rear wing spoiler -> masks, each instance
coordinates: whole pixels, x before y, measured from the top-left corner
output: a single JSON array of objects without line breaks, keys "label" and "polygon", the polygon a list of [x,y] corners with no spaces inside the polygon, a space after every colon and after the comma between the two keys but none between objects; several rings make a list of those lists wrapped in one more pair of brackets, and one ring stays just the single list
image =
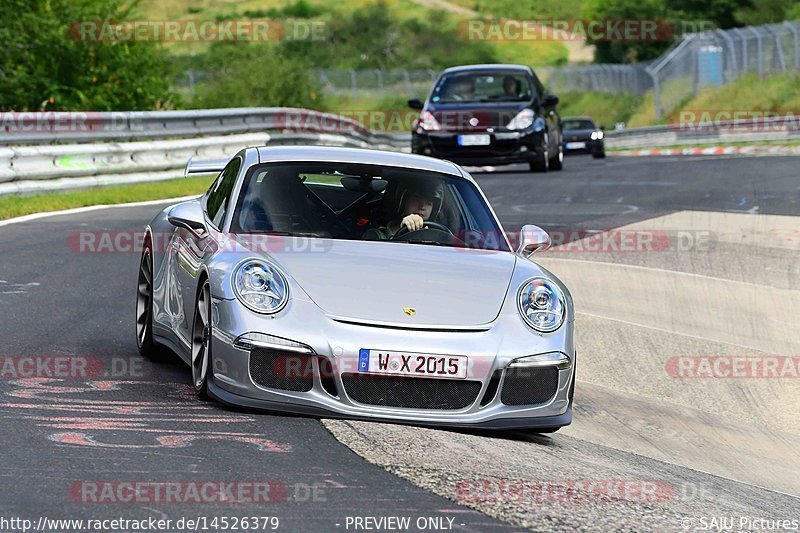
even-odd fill
[{"label": "rear wing spoiler", "polygon": [[218,173],[222,171],[230,160],[230,159],[207,160],[201,161],[193,160],[193,157],[190,157],[187,162],[185,169],[184,176],[187,177],[191,175],[199,174]]}]

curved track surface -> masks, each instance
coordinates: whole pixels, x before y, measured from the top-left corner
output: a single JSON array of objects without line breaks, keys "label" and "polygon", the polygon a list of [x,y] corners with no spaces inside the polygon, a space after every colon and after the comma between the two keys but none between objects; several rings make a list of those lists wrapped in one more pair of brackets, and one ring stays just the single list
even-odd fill
[{"label": "curved track surface", "polygon": [[[30,518],[162,518],[240,516],[278,516],[284,531],[354,531],[358,518],[410,517],[412,531],[419,517],[461,531],[532,529],[693,529],[713,518],[799,519],[800,423],[797,416],[799,379],[675,379],[666,362],[678,356],[800,355],[798,322],[800,185],[797,158],[667,158],[594,160],[578,156],[567,160],[566,171],[539,176],[513,170],[475,175],[508,230],[530,222],[567,235],[574,242],[539,259],[570,285],[576,299],[580,362],[575,424],[552,436],[470,434],[364,423],[336,422],[231,411],[193,399],[188,370],[174,358],[154,365],[137,357],[133,335],[133,289],[138,261],[137,253],[81,253],[77,248],[78,231],[138,231],[162,206],[121,207],[52,217],[0,227],[0,289],[3,378],[0,382],[0,429],[5,436],[0,515]],[[581,249],[573,230],[622,228],[666,233],[674,241],[681,230],[712,243],[645,253]],[[247,499],[251,481],[260,488],[255,504],[216,500],[213,494],[191,495],[191,488],[208,481],[237,483]],[[126,502],[121,482],[172,482],[173,500],[150,492]],[[64,369],[63,355],[85,366]],[[362,526],[391,526],[397,523],[366,521]]]}]

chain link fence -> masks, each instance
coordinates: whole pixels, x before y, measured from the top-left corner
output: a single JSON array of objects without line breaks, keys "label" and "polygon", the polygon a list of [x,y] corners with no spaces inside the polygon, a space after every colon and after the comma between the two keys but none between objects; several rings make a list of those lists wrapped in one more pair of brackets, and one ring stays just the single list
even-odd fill
[{"label": "chain link fence", "polygon": [[[558,67],[540,67],[535,70],[552,93],[594,92],[644,94],[652,90],[656,117],[660,118],[670,113],[688,99],[696,95],[701,88],[731,83],[744,73],[754,73],[760,76],[800,70],[800,21],[787,21],[782,23],[686,34],[659,58],[649,63],[626,64],[573,65]],[[436,70],[389,70],[321,69],[314,72],[324,92],[337,96],[425,98],[439,74]],[[191,70],[176,84],[181,92],[193,97],[196,84],[204,79],[205,73]]]},{"label": "chain link fence", "polygon": [[366,70],[344,69],[321,69],[316,71],[320,85],[325,93],[341,96],[348,96],[355,97],[396,95],[406,97],[425,97],[440,73],[434,70],[386,70],[372,69]]},{"label": "chain link fence", "polygon": [[[354,97],[395,95],[409,98],[414,97],[423,98],[427,95],[440,72],[433,70],[398,70],[384,71],[376,69],[366,70],[339,70],[327,69],[316,71],[321,87],[326,93],[339,96],[344,95]],[[597,92],[642,94],[652,88],[652,79],[647,73],[645,63],[634,65],[582,65],[559,67],[539,67],[535,69],[538,75],[553,93],[593,91]]]},{"label": "chain link fence", "polygon": [[696,95],[700,88],[727,84],[732,82],[744,73],[754,73],[762,76],[800,70],[800,21],[787,21],[782,23],[702,32],[687,35],[646,69],[653,80],[655,113],[657,117],[662,117],[678,107],[683,101]]},{"label": "chain link fence", "polygon": [[541,67],[536,69],[537,74],[550,91],[556,94],[568,92],[591,92],[644,94],[653,87],[652,79],[647,72],[645,63],[638,64],[613,64],[581,65],[558,67]]}]

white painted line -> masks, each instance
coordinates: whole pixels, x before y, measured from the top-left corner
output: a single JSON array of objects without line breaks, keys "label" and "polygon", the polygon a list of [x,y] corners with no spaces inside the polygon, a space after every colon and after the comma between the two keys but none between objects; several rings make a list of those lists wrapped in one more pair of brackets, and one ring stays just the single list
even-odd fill
[{"label": "white painted line", "polygon": [[698,278],[759,288],[770,289],[776,289],[776,287],[748,282],[716,277],[707,275],[645,266],[610,262],[604,261],[596,261],[575,259],[543,255],[539,256],[546,261],[558,261],[600,265],[625,269],[631,269],[663,273],[673,275],[685,276]]},{"label": "white painted line", "polygon": [[35,213],[14,218],[0,221],[0,227],[18,223],[31,221],[54,216],[75,214],[85,212],[115,208],[145,206],[171,202],[176,203],[193,199],[198,198],[199,195],[186,196],[157,200],[135,202],[118,204],[105,204],[75,208],[57,211]]},{"label": "white painted line", "polygon": [[611,321],[633,326],[678,336],[703,340],[709,342],[728,345],[746,349],[764,352],[764,350],[756,347],[702,336],[644,324],[617,318],[580,311],[575,311],[575,315],[582,315],[603,320]]}]

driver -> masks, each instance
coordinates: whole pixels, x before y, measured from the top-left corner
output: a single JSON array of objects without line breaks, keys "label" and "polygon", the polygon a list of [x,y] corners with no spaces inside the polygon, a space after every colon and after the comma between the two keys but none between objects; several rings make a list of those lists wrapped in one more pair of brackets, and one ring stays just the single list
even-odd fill
[{"label": "driver", "polygon": [[419,231],[425,228],[425,222],[435,217],[440,212],[442,201],[442,185],[435,181],[427,180],[423,182],[416,182],[405,187],[400,193],[400,209],[398,216],[388,222],[385,226],[378,228],[370,228],[364,234],[363,238],[367,240],[388,240],[394,238],[404,227],[409,232]]},{"label": "driver", "polygon": [[518,98],[520,93],[520,83],[515,77],[511,76],[505,76],[503,80],[503,84],[504,96]]}]

